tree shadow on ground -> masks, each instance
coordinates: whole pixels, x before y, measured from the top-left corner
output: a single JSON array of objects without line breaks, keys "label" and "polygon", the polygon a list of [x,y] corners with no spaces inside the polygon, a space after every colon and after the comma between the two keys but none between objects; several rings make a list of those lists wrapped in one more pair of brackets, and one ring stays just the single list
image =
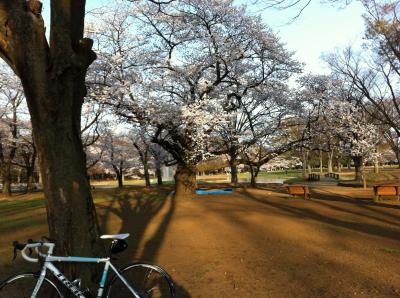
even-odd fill
[{"label": "tree shadow on ground", "polygon": [[[341,194],[339,195],[332,192],[324,189],[323,192],[319,191],[313,191],[312,194],[313,201],[325,206],[327,206],[338,211],[350,213],[357,215],[384,222],[391,224],[398,224],[399,217],[398,214],[393,214],[390,212],[395,212],[400,209],[400,205],[388,204],[379,202],[375,202],[370,198],[361,197],[359,198],[354,198],[350,196],[346,196]],[[330,202],[342,202],[346,204],[354,205],[365,211],[370,213],[379,215],[379,217],[374,215],[369,215],[364,212],[360,213],[353,210],[351,211],[345,208],[341,208],[335,204],[335,206],[328,204]],[[384,219],[382,216],[391,218],[397,221],[396,223]]]},{"label": "tree shadow on ground", "polygon": [[[248,258],[247,262],[253,262],[251,269],[277,284],[284,290],[286,278],[290,281],[293,292],[282,294],[287,297],[347,297],[352,295],[355,290],[350,282],[338,290],[330,286],[345,276],[357,275],[357,281],[362,281],[356,286],[360,288],[370,294],[365,296],[378,296],[377,292],[372,295],[372,291],[385,289],[380,296],[391,297],[392,291],[386,284],[372,278],[368,273],[360,272],[358,267],[351,263],[347,263],[335,258],[331,251],[321,253],[321,245],[315,251],[311,248],[316,244],[307,236],[309,231],[304,234],[306,241],[298,241],[299,237],[293,237],[284,229],[269,228],[277,214],[286,217],[284,222],[293,223],[285,220],[291,218],[297,221],[300,216],[291,210],[280,209],[280,204],[271,204],[270,200],[281,202],[281,205],[294,205],[303,204],[302,200],[294,201],[279,200],[275,198],[268,199],[261,195],[255,195],[251,193],[242,193],[228,201],[221,200],[213,202],[208,202],[204,205],[206,212],[212,212],[223,218],[230,225],[235,225],[235,232],[245,236],[236,239],[243,242],[243,252],[249,252],[253,251],[246,246],[250,243],[256,251],[262,251],[261,256],[255,256],[253,260]],[[346,233],[327,224],[316,225],[312,224],[317,229],[328,227],[324,232],[333,233],[334,238],[328,245],[343,251],[347,251],[349,243],[344,244],[336,239],[354,235],[350,233]],[[257,214],[270,218],[272,222],[253,220],[258,218]],[[310,209],[310,202],[304,200],[305,209]],[[238,206],[234,209],[230,208],[231,203],[236,202]],[[254,207],[243,201],[254,201]],[[283,217],[279,216],[279,223],[282,223]],[[246,258],[246,253],[239,256]],[[229,233],[225,235],[229,240]],[[252,214],[247,218],[246,214]],[[330,270],[335,273],[331,275]]]},{"label": "tree shadow on ground", "polygon": [[[341,202],[356,205],[369,211],[378,213],[385,216],[393,217],[394,219],[398,219],[398,215],[394,215],[381,210],[389,209],[387,210],[400,210],[400,205],[383,203],[383,202],[373,202],[372,191],[370,196],[359,196],[355,197],[347,195],[335,193],[324,188],[317,188],[309,186],[310,191],[311,199],[315,200],[337,202]],[[290,197],[287,190],[286,186],[272,185],[263,185],[256,188],[262,190],[266,190],[284,195]],[[374,208],[379,207],[381,208]]]},{"label": "tree shadow on ground", "polygon": [[[244,189],[243,192],[248,198],[278,210],[284,213],[295,217],[312,219],[322,223],[328,224],[371,235],[383,237],[393,240],[398,241],[398,229],[398,225],[391,223],[392,227],[385,227],[368,223],[362,223],[354,221],[348,221],[324,214],[319,213],[311,209],[309,205],[290,205],[284,202],[274,201],[258,197]],[[328,208],[333,207],[328,205]],[[395,226],[397,229],[394,229]]]},{"label": "tree shadow on ground", "polygon": [[[112,199],[101,205],[97,205],[98,209],[103,211],[99,216],[99,220],[102,230],[106,230],[107,224],[116,217],[121,221],[120,228],[111,233],[130,233],[130,237],[127,240],[129,246],[127,250],[117,256],[118,258],[117,264],[122,265],[132,261],[133,260],[154,263],[164,240],[166,231],[174,213],[176,206],[176,202],[172,196],[168,196],[169,188],[153,188],[150,190],[144,188],[139,190],[137,191],[123,192],[112,195]],[[182,287],[175,283],[176,293],[176,297],[190,297],[190,294]],[[157,222],[155,230],[150,234],[146,234],[146,230],[149,228],[150,224],[157,216]],[[151,235],[150,239],[147,235]],[[139,253],[140,249],[143,252]]]}]

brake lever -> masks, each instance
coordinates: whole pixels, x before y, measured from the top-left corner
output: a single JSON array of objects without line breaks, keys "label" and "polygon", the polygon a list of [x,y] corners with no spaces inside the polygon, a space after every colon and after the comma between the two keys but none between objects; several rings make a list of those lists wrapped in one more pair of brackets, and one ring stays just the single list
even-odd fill
[{"label": "brake lever", "polygon": [[[29,256],[31,256],[33,252],[33,251],[30,247],[29,249]],[[34,243],[34,242],[31,238],[29,239],[28,240],[28,244]]]},{"label": "brake lever", "polygon": [[[17,249],[14,245],[13,254],[12,262],[16,259],[17,255]],[[14,244],[16,241],[13,242],[13,243]]]},{"label": "brake lever", "polygon": [[22,244],[17,241],[13,241],[12,246],[13,244],[14,249],[13,250],[13,257],[12,261],[14,261],[16,259],[17,255],[17,250],[21,250],[24,249],[25,245],[26,244]]}]

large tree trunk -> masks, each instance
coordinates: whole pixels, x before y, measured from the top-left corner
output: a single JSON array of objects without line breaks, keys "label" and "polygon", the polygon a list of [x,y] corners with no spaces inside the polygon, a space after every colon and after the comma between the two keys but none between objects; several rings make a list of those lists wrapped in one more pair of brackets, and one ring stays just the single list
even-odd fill
[{"label": "large tree trunk", "polygon": [[255,167],[250,166],[251,179],[250,183],[251,187],[256,188],[257,186],[256,182],[259,171],[259,167],[255,166]]},{"label": "large tree trunk", "polygon": [[33,192],[35,190],[33,178],[33,170],[29,169],[27,169],[27,185],[26,192],[29,193]]},{"label": "large tree trunk", "polygon": [[160,166],[158,165],[156,165],[156,169],[157,183],[159,186],[162,185],[163,185],[162,175],[162,171]]},{"label": "large tree trunk", "polygon": [[337,166],[337,170],[340,174],[342,167],[342,165],[339,159],[338,161]]},{"label": "large tree trunk", "polygon": [[396,150],[395,152],[397,163],[399,169],[400,167],[400,150]]},{"label": "large tree trunk", "polygon": [[12,195],[11,184],[11,165],[8,163],[6,163],[2,173],[2,191],[3,195],[7,196],[11,196]]},{"label": "large tree trunk", "polygon": [[308,157],[308,151],[303,151],[302,162],[303,172],[303,178],[306,178],[307,177],[307,173]]},{"label": "large tree trunk", "polygon": [[144,171],[145,185],[146,187],[150,187],[151,186],[150,179],[149,171],[147,162],[145,162],[144,165]]},{"label": "large tree trunk", "polygon": [[[85,76],[88,67],[96,57],[91,49],[92,41],[83,38],[85,7],[85,1],[60,0],[51,2],[51,21],[49,43],[47,43],[44,24],[41,15],[41,2],[34,0],[26,1],[4,0],[0,2],[0,55],[13,69],[20,78],[23,86],[31,118],[34,139],[37,149],[45,196],[48,224],[51,238],[55,239],[57,254],[64,255],[97,256],[104,254],[104,250],[99,241],[100,232],[86,171],[86,163],[80,135],[80,125],[81,109],[86,92],[85,85]],[[71,265],[66,265],[67,272],[73,278],[77,276],[82,277],[84,283],[91,287],[95,287],[93,271],[86,265]]]},{"label": "large tree trunk", "polygon": [[237,184],[238,182],[238,174],[237,163],[237,159],[236,155],[233,155],[229,157],[229,164],[231,171],[231,183],[233,184]]},{"label": "large tree trunk", "polygon": [[123,188],[123,175],[122,171],[120,172],[121,171],[117,171],[116,173],[118,185],[118,188],[121,188],[119,189]]},{"label": "large tree trunk", "polygon": [[[35,133],[35,141],[37,146],[43,182],[50,235],[51,238],[56,239],[57,254],[66,255],[95,256],[101,255],[104,251],[98,242],[100,233],[95,209],[92,198],[88,179],[86,173],[86,164],[79,133],[72,123],[71,119],[60,111],[56,117],[49,115],[42,117],[42,121],[33,121],[35,129],[41,133]],[[95,279],[94,273],[82,266],[67,266],[71,277],[80,276],[90,286],[90,281]],[[63,122],[60,118],[64,118]]]},{"label": "large tree trunk", "polygon": [[[89,256],[95,256],[103,252],[98,242],[99,238],[99,227],[86,172],[86,164],[79,133],[75,128],[71,120],[60,111],[56,119],[49,115],[39,123],[34,123],[34,127],[41,133],[35,133],[35,139],[37,146],[43,182],[48,218],[50,237],[56,240],[58,254]],[[82,275],[85,281],[92,279],[88,270],[82,270],[83,266],[79,269],[70,267],[71,276]],[[43,125],[45,121],[49,125]],[[60,118],[65,118],[62,122]],[[71,125],[62,125],[67,123]]]},{"label": "large tree trunk", "polygon": [[379,162],[378,158],[375,158],[374,161],[374,173],[377,174],[379,173]]},{"label": "large tree trunk", "polygon": [[27,154],[24,158],[25,162],[26,175],[27,185],[26,192],[29,193],[34,191],[35,190],[34,183],[34,176],[33,178],[35,168],[37,155],[36,148],[33,144],[33,151],[31,155]]},{"label": "large tree trunk", "polygon": [[362,181],[363,179],[363,173],[364,169],[363,158],[362,156],[357,156],[353,157],[353,158],[355,169],[355,180],[358,181]]},{"label": "large tree trunk", "polygon": [[196,179],[196,165],[188,165],[178,164],[174,178],[175,178],[175,191],[174,198],[181,198],[190,199],[194,193],[197,186]]},{"label": "large tree trunk", "polygon": [[321,150],[319,150],[319,161],[320,175],[324,174],[323,173],[323,151]]},{"label": "large tree trunk", "polygon": [[238,169],[236,164],[230,164],[231,174],[231,183],[233,184],[237,184],[238,182]]},{"label": "large tree trunk", "polygon": [[36,148],[30,162],[30,164],[26,166],[27,184],[27,190],[26,190],[29,194],[29,192],[33,192],[35,190],[34,183],[34,173],[36,161]]},{"label": "large tree trunk", "polygon": [[333,171],[333,158],[334,152],[332,151],[334,150],[328,152],[328,173],[332,173]]}]

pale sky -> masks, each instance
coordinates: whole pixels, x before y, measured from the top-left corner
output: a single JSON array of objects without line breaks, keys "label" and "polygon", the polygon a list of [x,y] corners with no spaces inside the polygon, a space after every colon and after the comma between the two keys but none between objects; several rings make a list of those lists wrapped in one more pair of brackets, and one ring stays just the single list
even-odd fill
[{"label": "pale sky", "polygon": [[342,48],[351,45],[358,48],[362,43],[364,34],[363,7],[359,2],[353,2],[346,7],[341,9],[328,3],[322,4],[318,1],[312,1],[299,17],[289,24],[288,23],[296,14],[298,10],[287,11],[267,10],[262,12],[263,19],[281,38],[286,44],[287,48],[296,52],[296,58],[301,61],[306,63],[305,72],[324,73],[329,72],[324,63],[320,58],[321,54],[331,52],[336,48]]},{"label": "pale sky", "polygon": [[[342,48],[349,45],[357,47],[361,45],[364,32],[364,23],[362,18],[363,8],[359,2],[354,1],[349,5],[341,9],[337,5],[335,6],[326,3],[322,4],[317,0],[313,0],[310,4],[296,20],[289,22],[297,14],[299,7],[280,11],[273,9],[268,9],[259,11],[266,23],[280,36],[282,41],[286,44],[286,48],[296,52],[295,56],[298,61],[306,63],[305,72],[322,73],[327,73],[328,70],[325,64],[320,58],[322,54],[334,51],[337,48]],[[87,0],[87,10],[100,6],[103,0]],[[49,9],[49,0],[44,0],[44,16],[48,21]],[[236,3],[241,3],[245,4],[249,2],[248,0],[235,0]],[[251,11],[257,11],[258,8],[253,6]]]}]

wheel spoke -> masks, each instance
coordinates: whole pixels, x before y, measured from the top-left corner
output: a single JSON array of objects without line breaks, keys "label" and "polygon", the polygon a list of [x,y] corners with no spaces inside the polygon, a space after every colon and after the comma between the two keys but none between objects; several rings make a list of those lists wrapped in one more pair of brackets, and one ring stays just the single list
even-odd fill
[{"label": "wheel spoke", "polygon": [[[161,269],[159,267],[143,263],[138,264],[134,264],[125,268],[121,273],[123,276],[134,289],[146,297],[158,298],[161,297],[174,297],[174,291],[172,282],[167,274]],[[106,297],[110,298],[127,297],[133,296],[127,291],[127,287],[116,277],[111,283]]]}]

